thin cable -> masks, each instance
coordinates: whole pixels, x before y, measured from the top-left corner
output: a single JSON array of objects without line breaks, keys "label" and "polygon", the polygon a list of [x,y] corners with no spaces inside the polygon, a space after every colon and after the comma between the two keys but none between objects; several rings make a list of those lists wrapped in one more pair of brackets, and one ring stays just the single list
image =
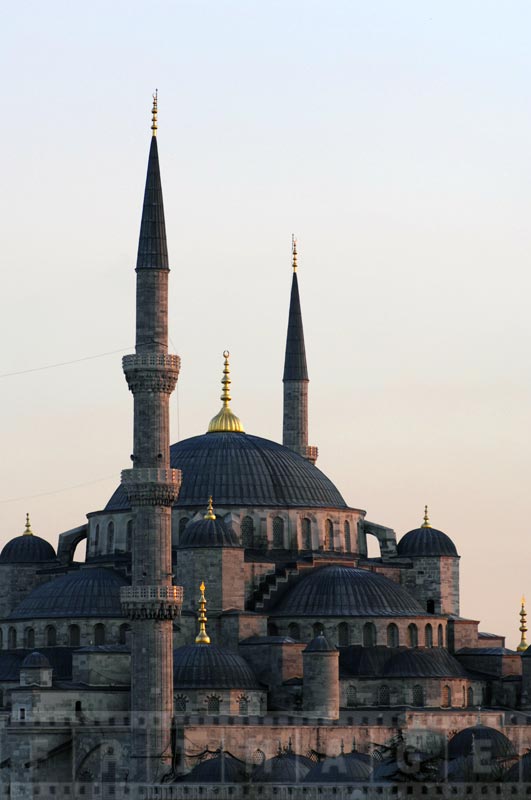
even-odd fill
[{"label": "thin cable", "polygon": [[84,357],[68,361],[41,366],[18,371],[0,374],[0,379],[29,373],[51,369],[99,358],[120,353],[128,352],[131,348],[121,348],[121,349]]},{"label": "thin cable", "polygon": [[27,496],[23,496],[19,497],[0,500],[0,504],[2,504],[48,496],[91,485],[108,480],[112,478],[116,478],[116,473],[91,481],[66,487],[59,489]]}]

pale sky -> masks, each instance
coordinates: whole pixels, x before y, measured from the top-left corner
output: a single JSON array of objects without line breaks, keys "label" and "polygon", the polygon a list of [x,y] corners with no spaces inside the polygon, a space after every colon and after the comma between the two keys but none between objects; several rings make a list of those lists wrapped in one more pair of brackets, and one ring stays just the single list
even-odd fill
[{"label": "pale sky", "polygon": [[33,2],[1,4],[0,63],[4,121],[0,134],[3,157],[1,203],[3,268],[1,293],[0,544],[23,531],[25,511],[30,511],[34,530],[56,545],[59,532],[83,523],[86,513],[103,507],[131,461],[132,405],[117,353],[58,368],[5,377],[11,373],[133,347],[135,260],[150,133],[151,92],[159,89],[159,143],[171,266],[171,340],[183,360],[178,392],[172,399],[172,441],[201,433],[218,409],[223,348],[232,351],[233,407],[249,433],[281,439],[282,368],[290,284],[290,244],[292,231],[299,240],[299,276],[310,377],[310,443],[320,446],[319,466],[336,484],[350,505],[366,509],[368,519],[393,527],[399,536],[420,524],[426,502],[434,525],[452,536],[460,554],[462,615],[482,620],[481,630],[507,634],[509,646],[517,644],[520,594],[531,594],[531,376],[530,264],[531,8],[528,2],[279,0],[136,2]]}]

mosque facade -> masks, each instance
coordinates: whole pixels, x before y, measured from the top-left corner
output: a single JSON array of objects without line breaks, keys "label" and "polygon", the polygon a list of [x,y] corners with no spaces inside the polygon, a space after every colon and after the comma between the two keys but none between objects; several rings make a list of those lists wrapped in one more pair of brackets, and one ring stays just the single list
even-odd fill
[{"label": "mosque facade", "polygon": [[[330,479],[317,468],[318,449],[308,443],[308,373],[298,281],[296,241],[285,353],[282,445],[249,433],[231,408],[230,353],[223,353],[221,408],[203,433],[170,446],[168,403],[179,376],[180,358],[168,352],[168,257],[158,151],[156,97],[136,269],[136,353],[123,357],[124,374],[134,399],[133,452],[118,487],[103,509],[86,513],[86,523],[59,535],[57,549],[34,533],[28,516],[24,532],[7,543],[0,554],[0,789],[6,796],[153,797],[270,796],[271,788],[309,797],[345,796],[356,786],[363,796],[389,795],[397,786],[427,783],[443,787],[529,781],[531,774],[531,651],[527,652],[525,607],[521,611],[522,643],[516,652],[506,648],[504,636],[480,631],[478,620],[461,617],[459,599],[459,554],[454,540],[431,524],[427,507],[420,525],[399,538],[393,529],[367,520],[366,511],[349,505]],[[368,557],[368,536],[378,540],[379,557]],[[86,542],[85,562],[73,560],[77,545]]]}]

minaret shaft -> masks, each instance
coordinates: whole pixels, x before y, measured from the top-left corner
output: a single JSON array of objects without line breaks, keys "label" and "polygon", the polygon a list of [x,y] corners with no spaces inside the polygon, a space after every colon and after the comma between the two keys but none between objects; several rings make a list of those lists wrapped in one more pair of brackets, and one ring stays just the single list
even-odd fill
[{"label": "minaret shaft", "polygon": [[[132,553],[132,586],[122,589],[122,607],[132,622],[132,682],[131,689],[133,770],[137,781],[158,782],[167,771],[171,763],[171,728],[173,713],[173,621],[180,613],[182,589],[172,585],[171,536],[171,508],[179,492],[180,472],[170,469],[169,450],[169,399],[177,381],[180,363],[179,358],[167,353],[168,325],[168,264],[162,195],[156,138],[152,136],[137,261],[136,336],[136,353],[123,358],[124,373],[134,398],[134,426],[133,467],[122,472],[122,480],[132,506],[134,521]],[[154,135],[156,131],[156,119],[154,115]]]}]

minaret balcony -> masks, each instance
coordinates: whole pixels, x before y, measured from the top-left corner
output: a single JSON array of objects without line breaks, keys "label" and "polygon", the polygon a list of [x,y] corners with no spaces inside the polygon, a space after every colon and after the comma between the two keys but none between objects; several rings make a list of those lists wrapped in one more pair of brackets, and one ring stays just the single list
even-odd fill
[{"label": "minaret balcony", "polygon": [[180,470],[168,468],[147,468],[135,467],[131,469],[122,470],[121,481],[132,504],[138,506],[155,505],[171,506],[178,497],[182,475]]},{"label": "minaret balcony", "polygon": [[133,586],[121,587],[120,592],[121,606],[125,615],[132,619],[151,619],[172,620],[180,617],[183,600],[183,587],[179,586]]},{"label": "minaret balcony", "polygon": [[122,365],[129,388],[133,393],[143,391],[156,391],[169,394],[174,390],[179,374],[181,361],[179,356],[165,353],[141,353],[127,355],[122,358]]}]

